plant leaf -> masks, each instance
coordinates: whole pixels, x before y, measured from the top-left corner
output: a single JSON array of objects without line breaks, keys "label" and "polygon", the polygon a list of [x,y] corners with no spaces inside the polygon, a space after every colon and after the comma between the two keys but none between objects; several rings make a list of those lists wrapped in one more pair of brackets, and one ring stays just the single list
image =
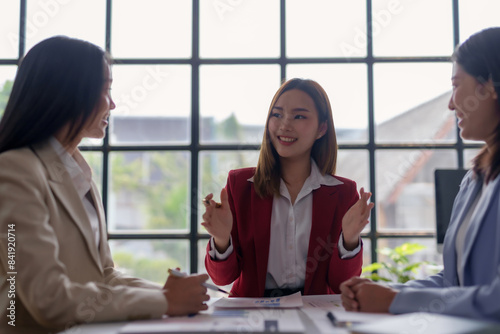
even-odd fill
[{"label": "plant leaf", "polygon": [[399,246],[394,249],[398,254],[405,255],[411,255],[417,252],[427,248],[427,247],[421,244],[415,243],[403,243],[403,244]]},{"label": "plant leaf", "polygon": [[378,253],[384,255],[389,256],[393,251],[393,250],[387,247],[383,247],[385,248],[379,249],[377,251]]},{"label": "plant leaf", "polygon": [[392,282],[392,280],[387,278],[383,277],[376,273],[372,273],[372,274],[368,276],[363,276],[370,279],[374,281],[381,281],[388,282]]},{"label": "plant leaf", "polygon": [[422,262],[417,262],[409,265],[402,269],[404,270],[401,271],[405,272],[412,271],[412,272],[416,272],[419,267],[425,263],[427,263],[424,261],[420,261]]},{"label": "plant leaf", "polygon": [[362,273],[367,272],[372,272],[380,269],[384,266],[381,263],[375,262],[371,264],[364,267],[363,266]]}]

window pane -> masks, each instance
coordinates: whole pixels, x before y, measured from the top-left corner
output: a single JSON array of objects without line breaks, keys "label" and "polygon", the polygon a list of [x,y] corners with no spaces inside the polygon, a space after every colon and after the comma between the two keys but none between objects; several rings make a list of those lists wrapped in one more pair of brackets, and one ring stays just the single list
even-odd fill
[{"label": "window pane", "polygon": [[448,104],[451,93],[451,63],[416,63],[408,64],[402,63],[400,64],[374,64],[374,94],[376,131],[375,133],[377,142],[385,143],[389,142],[430,143],[456,142],[455,118],[454,113],[448,110]]},{"label": "window pane", "polygon": [[191,92],[191,69],[189,65],[114,65],[113,70],[113,98],[117,108],[111,112],[110,143],[115,144],[150,144],[173,143],[188,143],[190,138]]},{"label": "window pane", "polygon": [[55,35],[64,35],[85,40],[104,48],[105,44],[105,26],[106,2],[101,0],[83,0],[61,1],[49,1],[27,0],[26,45],[26,51],[42,40]]},{"label": "window pane", "polygon": [[368,151],[364,150],[354,150],[342,149],[338,151],[337,164],[337,170],[336,174],[340,176],[349,178],[357,183],[358,191],[360,187],[364,187],[365,191],[370,191],[369,166],[369,156]]},{"label": "window pane", "polygon": [[478,149],[465,149],[464,152],[464,163],[465,169],[472,169],[473,165],[472,166],[472,161],[480,151],[480,148],[476,148]]},{"label": "window pane", "polygon": [[240,65],[210,66],[200,66],[200,114],[201,118],[200,131],[200,140],[204,143],[228,143],[257,144],[261,143],[268,111],[272,98],[279,87],[280,70],[278,65]]},{"label": "window pane", "polygon": [[[374,56],[449,56],[453,51],[453,42],[452,1],[419,0],[421,1],[405,0],[398,1],[388,0],[374,0],[372,13],[373,23],[372,28],[374,37],[373,50]],[[426,36],[433,36],[427,39]]]},{"label": "window pane", "polygon": [[457,168],[457,155],[455,150],[393,150],[378,150],[375,155],[376,163],[377,224],[379,230],[426,230],[435,231],[434,169]]},{"label": "window pane", "polygon": [[172,231],[179,230],[184,232],[188,229],[190,216],[190,205],[189,201],[190,193],[189,176],[190,156],[189,152],[169,152],[140,151],[136,152],[110,152],[110,185],[108,203],[109,230],[130,230],[134,232],[146,230],[167,230]]},{"label": "window pane", "polygon": [[[367,150],[352,150],[342,149],[338,151],[337,162],[337,168],[336,175],[350,179],[356,182],[358,192],[361,187],[363,187],[365,191],[370,191],[369,166],[369,155]],[[370,228],[370,223],[362,230],[365,232],[369,232]]]},{"label": "window pane", "polygon": [[12,87],[14,80],[17,68],[17,66],[0,66],[0,118],[2,117],[9,98]]},{"label": "window pane", "polygon": [[459,0],[459,6],[460,38],[461,42],[465,41],[469,36],[485,28],[499,26],[498,14],[500,11],[500,2],[496,0]]},{"label": "window pane", "polygon": [[251,1],[200,1],[200,58],[230,58],[279,57],[280,47],[279,39],[280,35],[280,21],[279,6],[280,0],[253,0]]},{"label": "window pane", "polygon": [[365,266],[371,263],[371,240],[368,238],[362,238],[363,246],[363,265]]},{"label": "window pane", "polygon": [[189,272],[189,247],[187,240],[118,240],[109,240],[110,247],[115,266],[118,270],[131,276],[146,279],[162,285],[165,284],[167,276],[167,270],[171,268],[175,268],[179,267],[183,271]]},{"label": "window pane", "polygon": [[348,178],[356,182],[358,190],[362,187],[367,191],[370,191],[369,168],[369,156],[368,151],[364,150],[354,150],[342,149],[338,151],[337,162],[337,170],[336,174],[342,177]]},{"label": "window pane", "polygon": [[[427,248],[408,256],[411,264],[422,261],[430,262],[427,264],[423,264],[414,276],[417,279],[424,278],[442,271],[442,256],[438,251],[436,240],[435,238],[378,238],[378,248],[381,249],[387,247],[392,249],[401,245],[406,242],[411,243],[419,243]],[[382,262],[390,264],[395,264],[386,256],[378,253],[378,262]],[[380,275],[387,278],[394,279],[393,282],[396,282],[395,277],[389,274],[384,268],[378,271]]]},{"label": "window pane", "polygon": [[[199,198],[199,204],[203,198],[210,193],[214,193],[214,200],[220,201],[220,193],[223,187],[225,187],[229,171],[234,169],[246,167],[256,167],[259,155],[259,151],[241,150],[237,151],[201,151],[199,157],[200,162],[199,177],[200,182],[199,187],[200,191]],[[199,207],[199,224],[202,220],[201,218],[204,212],[204,208],[201,204]],[[205,228],[199,225],[199,233],[206,233]]]},{"label": "window pane", "polygon": [[327,0],[287,0],[286,5],[286,29],[287,57],[366,57],[366,0],[335,1]]},{"label": "window pane", "polygon": [[113,56],[119,58],[187,58],[191,56],[192,18],[192,2],[183,0],[144,0],[140,1],[132,0],[113,1],[112,12],[112,28],[111,47]]},{"label": "window pane", "polygon": [[0,58],[18,58],[19,42],[19,29],[20,7],[20,1],[2,1],[2,9],[0,12],[0,31],[2,32],[0,35]]},{"label": "window pane", "polygon": [[316,81],[324,88],[328,95],[332,108],[337,139],[339,143],[366,143],[368,139],[367,132],[367,126],[368,122],[367,117],[367,76],[366,65],[354,64],[337,64],[333,65],[329,64],[307,64],[303,65],[287,65],[287,79],[296,77],[312,79]]},{"label": "window pane", "polygon": [[[208,239],[202,239],[198,241],[198,263],[197,272],[200,273],[207,273],[207,272],[204,261],[205,259],[206,249],[208,241]],[[227,295],[217,291],[214,291],[208,288],[207,293],[212,297],[227,297]],[[230,291],[232,287],[232,282],[231,284],[224,286],[218,286],[221,288],[226,291]],[[208,283],[214,284],[211,278],[209,278]]]},{"label": "window pane", "polygon": [[95,183],[96,183],[101,194],[102,194],[102,184],[103,170],[102,166],[103,162],[102,154],[101,152],[83,151],[85,152],[81,152],[83,156],[91,168],[92,172],[92,178]]},{"label": "window pane", "polygon": [[102,146],[103,142],[103,139],[91,138],[83,138],[79,145],[79,147],[84,146],[91,146],[95,147]]}]

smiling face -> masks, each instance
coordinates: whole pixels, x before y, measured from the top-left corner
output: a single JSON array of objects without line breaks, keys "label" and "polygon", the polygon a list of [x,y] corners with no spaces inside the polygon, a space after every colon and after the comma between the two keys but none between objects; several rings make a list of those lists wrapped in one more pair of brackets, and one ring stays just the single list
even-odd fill
[{"label": "smiling face", "polygon": [[105,62],[104,69],[104,80],[100,98],[98,103],[94,111],[94,117],[92,117],[90,124],[86,126],[83,132],[83,136],[89,138],[103,138],[105,135],[105,130],[108,124],[108,120],[111,110],[115,109],[115,104],[111,96],[111,92],[112,76],[110,66]]},{"label": "smiling face", "polygon": [[484,84],[482,84],[475,78],[467,73],[460,65],[454,62],[452,79],[453,91],[449,104],[449,109],[454,110],[458,119],[458,125],[461,131],[461,137],[468,140],[491,141],[500,120],[500,113],[497,95],[491,80]]},{"label": "smiling face", "polygon": [[293,160],[300,159],[310,159],[311,150],[313,145],[316,140],[324,135],[326,131],[326,124],[319,124],[317,109],[313,100],[308,94],[298,89],[292,89],[283,93],[277,100],[271,112],[268,124],[268,129],[270,138],[273,145],[281,159],[289,159]]}]

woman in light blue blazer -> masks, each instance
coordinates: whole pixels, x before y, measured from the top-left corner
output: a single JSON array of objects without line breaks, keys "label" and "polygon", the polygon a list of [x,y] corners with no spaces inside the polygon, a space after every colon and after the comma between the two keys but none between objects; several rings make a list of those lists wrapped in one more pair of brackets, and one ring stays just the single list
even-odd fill
[{"label": "woman in light blue blazer", "polygon": [[475,34],[458,47],[452,57],[453,63],[452,85],[453,91],[449,104],[449,109],[456,112],[462,139],[485,141],[485,145],[473,161],[473,167],[462,180],[459,192],[454,203],[450,224],[444,242],[443,254],[444,270],[438,274],[425,279],[412,281],[405,284],[393,284],[385,286],[357,277],[344,282],[341,286],[343,304],[346,310],[353,311],[403,313],[414,312],[428,312],[500,321],[500,106],[500,28],[490,28]]}]

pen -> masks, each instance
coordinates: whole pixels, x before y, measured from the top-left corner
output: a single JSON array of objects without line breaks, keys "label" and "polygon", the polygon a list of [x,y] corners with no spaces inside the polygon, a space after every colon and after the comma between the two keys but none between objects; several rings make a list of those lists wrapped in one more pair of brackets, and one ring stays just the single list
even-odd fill
[{"label": "pen", "polygon": [[[202,285],[209,289],[221,292],[225,294],[231,295],[230,293],[212,284],[208,283],[204,282],[206,283],[202,283]],[[168,269],[169,274],[170,274],[177,277],[185,277],[188,275],[175,269]]]},{"label": "pen", "polygon": [[[205,197],[202,201],[204,204],[209,205],[210,205],[210,201],[206,198]],[[216,202],[216,208],[219,208],[223,205],[220,203]]]},{"label": "pen", "polygon": [[328,319],[329,319],[333,326],[338,327],[350,327],[354,324],[360,323],[358,322],[344,321],[340,321],[334,316],[332,312],[328,311],[327,314]]}]

